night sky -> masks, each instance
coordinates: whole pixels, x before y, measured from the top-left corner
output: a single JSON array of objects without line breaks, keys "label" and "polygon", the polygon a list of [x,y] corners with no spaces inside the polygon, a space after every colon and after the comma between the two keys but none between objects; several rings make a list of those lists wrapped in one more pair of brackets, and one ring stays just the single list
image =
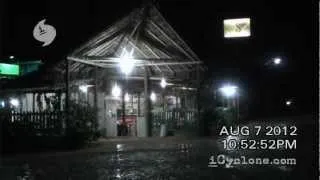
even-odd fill
[{"label": "night sky", "polygon": [[[209,75],[213,78],[212,82],[219,82],[225,80],[231,80],[240,85],[249,103],[251,113],[263,115],[282,111],[284,107],[284,99],[293,97],[295,104],[295,113],[315,112],[315,107],[317,100],[317,81],[318,55],[316,50],[318,37],[317,12],[318,4],[312,4],[311,1],[290,2],[272,1],[219,1],[207,2],[179,0],[160,1],[156,3],[159,10],[167,20],[195,52],[209,67]],[[6,59],[11,54],[22,60],[42,59],[48,66],[59,61],[75,48],[128,13],[135,7],[139,7],[142,1],[114,1],[98,0],[78,1],[74,0],[68,1],[20,1],[13,0],[5,2],[2,6],[2,59]],[[248,38],[230,40],[223,38],[223,18],[250,17],[252,21],[252,36]],[[33,27],[43,18],[47,19],[46,23],[55,26],[58,35],[52,45],[44,47],[32,37]],[[285,63],[280,67],[263,67],[264,62],[275,57],[281,57]]]}]

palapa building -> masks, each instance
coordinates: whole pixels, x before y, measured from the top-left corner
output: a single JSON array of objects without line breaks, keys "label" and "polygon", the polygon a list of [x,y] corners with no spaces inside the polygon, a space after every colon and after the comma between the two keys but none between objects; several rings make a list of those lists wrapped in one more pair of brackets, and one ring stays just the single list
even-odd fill
[{"label": "palapa building", "polygon": [[[201,76],[205,68],[199,58],[166,21],[153,4],[147,4],[135,9],[128,15],[112,25],[68,55],[65,60],[60,62],[49,74],[43,77],[50,83],[43,83],[39,85],[27,88],[10,88],[2,89],[0,93],[4,103],[13,108],[11,121],[19,121],[23,115],[28,115],[27,121],[37,121],[35,114],[42,117],[42,124],[51,124],[48,121],[57,121],[50,126],[42,125],[41,128],[64,128],[68,123],[74,120],[70,109],[74,104],[94,108],[95,127],[106,137],[119,136],[119,125],[123,124],[128,127],[127,135],[144,137],[149,136],[158,136],[160,124],[166,124],[169,130],[183,129],[186,124],[197,126],[199,111],[199,104],[198,99]],[[70,114],[62,119],[62,114]],[[19,79],[10,83],[18,83]],[[49,113],[53,116],[44,116]]]}]

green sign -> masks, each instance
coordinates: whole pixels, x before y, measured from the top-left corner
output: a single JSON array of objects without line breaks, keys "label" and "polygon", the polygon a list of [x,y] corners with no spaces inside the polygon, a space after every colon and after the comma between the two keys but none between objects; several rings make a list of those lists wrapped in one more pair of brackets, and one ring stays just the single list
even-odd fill
[{"label": "green sign", "polygon": [[19,75],[20,71],[19,65],[15,64],[10,64],[0,63],[0,75]]}]

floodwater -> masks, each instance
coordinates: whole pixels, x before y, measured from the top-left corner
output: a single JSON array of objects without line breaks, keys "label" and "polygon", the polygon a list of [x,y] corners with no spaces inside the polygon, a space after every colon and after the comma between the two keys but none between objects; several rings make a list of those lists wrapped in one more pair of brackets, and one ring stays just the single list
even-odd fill
[{"label": "floodwater", "polygon": [[[83,150],[70,152],[48,153],[12,156],[3,158],[1,162],[0,179],[9,180],[25,179],[46,180],[87,180],[125,179],[168,180],[176,180],[180,179],[187,180],[203,179],[226,180],[259,180],[312,179],[315,166],[312,154],[312,150],[306,146],[310,145],[309,140],[299,141],[303,138],[298,138],[298,148],[301,150],[285,150],[281,149],[272,151],[268,150],[225,150],[220,143],[227,137],[221,137],[201,139],[173,139],[168,137],[160,139],[117,141],[106,141],[96,146]],[[297,157],[297,165],[236,165],[220,164],[216,167],[209,167],[210,159],[211,156],[217,157],[220,153],[227,157],[239,157],[237,156],[278,158],[285,157]]]}]

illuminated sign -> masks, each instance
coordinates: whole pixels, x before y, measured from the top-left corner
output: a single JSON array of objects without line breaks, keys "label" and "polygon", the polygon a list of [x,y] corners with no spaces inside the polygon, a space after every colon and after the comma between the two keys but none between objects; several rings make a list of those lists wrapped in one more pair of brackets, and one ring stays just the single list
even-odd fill
[{"label": "illuminated sign", "polygon": [[251,35],[250,26],[250,18],[243,18],[239,19],[228,19],[224,20],[224,37],[227,38],[244,37],[248,37]]},{"label": "illuminated sign", "polygon": [[20,70],[19,65],[14,64],[10,64],[0,63],[0,75],[16,75],[16,76],[20,74]]}]

